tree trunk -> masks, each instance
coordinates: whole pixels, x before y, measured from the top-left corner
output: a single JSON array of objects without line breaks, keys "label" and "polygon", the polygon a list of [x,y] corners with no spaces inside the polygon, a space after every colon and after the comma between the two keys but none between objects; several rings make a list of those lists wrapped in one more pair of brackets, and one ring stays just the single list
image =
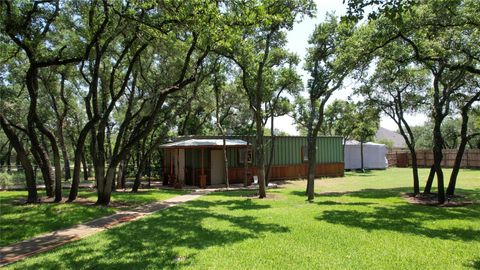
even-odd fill
[{"label": "tree trunk", "polygon": [[106,175],[101,180],[101,187],[97,187],[97,200],[96,204],[98,205],[102,205],[107,206],[109,203],[111,199],[112,188],[112,184],[115,176],[116,165],[108,167]]},{"label": "tree trunk", "polygon": [[258,110],[255,112],[256,132],[256,146],[255,144],[256,151],[257,173],[258,177],[259,193],[259,198],[266,198],[265,173],[265,167],[264,144],[264,132],[262,122],[262,114]]},{"label": "tree trunk", "polygon": [[118,171],[117,176],[117,182],[116,180],[117,185],[117,189],[125,189],[125,175],[127,171],[126,169],[127,167],[128,161],[128,157],[127,157],[120,162]]},{"label": "tree trunk", "polygon": [[445,201],[444,178],[442,169],[441,164],[443,157],[442,149],[443,143],[440,126],[441,126],[441,122],[437,120],[434,127],[434,145],[433,149],[434,159],[434,167],[437,178],[438,192],[438,203],[442,205]]},{"label": "tree trunk", "polygon": [[33,156],[37,159],[37,163],[41,168],[46,188],[47,196],[51,197],[53,196],[52,179],[53,173],[48,155],[45,150],[41,145],[37,135],[35,125],[41,121],[37,121],[37,115],[36,111],[37,107],[38,69],[34,64],[30,64],[26,76],[26,84],[29,95],[30,100],[29,109],[27,117],[27,124],[28,136],[31,142],[32,150],[37,153]]},{"label": "tree trunk", "polygon": [[[51,198],[54,195],[53,190],[53,182],[52,175],[53,177],[53,172],[49,157],[48,156],[44,149],[39,145],[34,145],[33,143],[31,144],[32,148],[31,151],[37,164],[40,169],[44,183],[47,197]],[[33,138],[29,135],[30,141]]]},{"label": "tree trunk", "polygon": [[146,165],[146,158],[140,158],[140,159],[135,176],[134,184],[131,192],[135,193],[138,192],[139,186],[140,188],[141,181]]},{"label": "tree trunk", "polygon": [[54,201],[59,203],[62,199],[62,168],[60,156],[60,152],[58,148],[57,141],[55,137],[52,132],[42,125],[44,124],[40,122],[36,122],[39,129],[47,138],[50,142],[52,150],[54,160],[55,172],[55,196]]},{"label": "tree trunk", "polygon": [[6,160],[7,172],[10,173],[11,171],[11,159],[12,151],[13,147],[11,143],[9,143],[8,150],[6,156]]},{"label": "tree trunk", "polygon": [[[74,201],[78,195],[78,191],[80,179],[81,166],[83,162],[84,175],[84,179],[87,172],[86,169],[84,148],[85,142],[89,132],[91,131],[95,124],[98,118],[94,118],[87,123],[80,132],[79,136],[76,143],[74,157],[74,169],[71,188],[70,189],[69,197],[68,201]],[[88,176],[87,174],[86,180],[88,180]]]},{"label": "tree trunk", "polygon": [[[314,189],[316,165],[316,137],[313,131],[314,130],[309,130],[307,138],[308,145],[307,148],[308,163],[307,194],[307,200],[311,202],[312,201],[314,200],[315,193]],[[303,161],[303,156],[302,158],[302,163]]]},{"label": "tree trunk", "polygon": [[223,147],[223,149],[225,169],[224,176],[225,174],[226,187],[229,188],[229,182],[228,165],[228,160],[227,156],[226,141],[225,135],[222,128]]},{"label": "tree trunk", "polygon": [[424,194],[428,194],[431,193],[431,189],[435,175],[435,168],[433,164],[430,169],[429,175],[428,177],[424,191]]},{"label": "tree trunk", "polygon": [[267,166],[266,173],[266,183],[267,187],[270,180],[271,167],[272,167],[273,160],[275,149],[275,143],[274,124],[274,118],[272,115],[271,122],[271,143],[269,159]]},{"label": "tree trunk", "polygon": [[11,144],[14,148],[17,154],[17,156],[24,170],[28,195],[27,199],[27,203],[34,203],[38,202],[38,197],[37,192],[35,175],[31,163],[23,146],[17,136],[10,127],[7,121],[0,112],[0,124]]},{"label": "tree trunk", "polygon": [[467,131],[468,127],[469,115],[468,117],[469,106],[465,106],[462,110],[462,117],[461,136],[461,140],[456,156],[450,179],[447,190],[447,196],[453,196],[455,191],[457,177],[458,175],[462,160],[468,140]]},{"label": "tree trunk", "polygon": [[82,163],[83,173],[83,178],[85,182],[88,181],[89,175],[89,169],[87,164],[85,151],[83,148],[81,162]]},{"label": "tree trunk", "polygon": [[416,154],[415,149],[411,149],[412,161],[412,165],[413,181],[414,191],[414,195],[416,195],[420,193],[419,181],[418,170],[418,165],[417,158]]}]

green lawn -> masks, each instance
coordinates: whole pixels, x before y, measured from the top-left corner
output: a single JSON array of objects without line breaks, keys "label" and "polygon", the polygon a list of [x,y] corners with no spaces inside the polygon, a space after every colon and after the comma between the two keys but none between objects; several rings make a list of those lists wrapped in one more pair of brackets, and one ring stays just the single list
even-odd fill
[{"label": "green lawn", "polygon": [[[303,194],[305,182],[290,182],[283,188],[269,190],[270,198],[262,200],[251,197],[255,191],[242,191],[213,193],[191,202],[161,211],[149,217],[108,230],[96,235],[12,265],[7,269],[172,269],[176,268],[195,269],[480,269],[480,171],[461,171],[458,185],[460,193],[467,194],[469,199],[476,200],[476,204],[453,208],[413,205],[407,203],[402,197],[402,193],[411,191],[409,169],[390,169],[386,171],[375,171],[365,174],[348,173],[344,178],[318,180],[316,188],[318,192],[335,191],[339,192],[318,196],[314,203],[307,203]],[[422,169],[422,179],[428,173]]]},{"label": "green lawn", "polygon": [[[112,207],[100,207],[91,205],[91,203],[86,204],[72,203],[63,203],[59,204],[55,203],[31,204],[27,205],[16,202],[24,200],[26,196],[26,191],[0,191],[0,246],[4,246],[13,243],[44,233],[55,230],[70,227],[74,225],[107,215],[112,214],[120,210],[159,200],[163,200],[183,193],[183,191],[175,190],[151,190],[149,191],[142,191],[137,194],[133,194],[126,192],[114,192],[112,198]],[[78,196],[95,202],[97,194],[93,191],[82,190]],[[40,196],[45,196],[42,190]]]}]

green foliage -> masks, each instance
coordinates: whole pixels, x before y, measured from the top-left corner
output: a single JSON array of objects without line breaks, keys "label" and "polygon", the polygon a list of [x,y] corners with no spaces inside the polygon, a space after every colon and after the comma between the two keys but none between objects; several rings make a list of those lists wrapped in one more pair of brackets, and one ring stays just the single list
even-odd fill
[{"label": "green foliage", "polygon": [[369,141],[373,139],[379,127],[380,121],[379,108],[375,107],[368,104],[357,104],[356,106],[357,110],[355,120],[356,118],[356,126],[352,133],[352,137],[357,140],[361,142],[365,142]]},{"label": "green foliage", "polygon": [[382,139],[374,141],[377,143],[386,145],[387,149],[392,150],[394,146],[394,142],[392,140],[388,139]]},{"label": "green foliage", "polygon": [[348,101],[336,99],[329,105],[327,107],[325,111],[325,120],[323,125],[321,131],[324,135],[336,135],[344,137],[344,140],[350,140],[354,130],[357,125],[357,117],[355,116],[356,108],[356,104]]},{"label": "green foliage", "polygon": [[[442,124],[441,129],[444,140],[444,148],[449,149],[455,149],[459,147],[460,141],[461,119],[457,117],[448,117]],[[433,142],[432,133],[433,125],[430,121],[423,124],[425,125],[412,127],[413,132],[417,141],[417,147],[420,149],[431,149],[433,146]],[[480,127],[475,124],[476,118],[475,113],[473,113],[468,125],[468,134],[480,134]],[[477,135],[472,137],[467,144],[467,148],[476,149],[480,149],[478,144],[480,135]]]},{"label": "green foliage", "polygon": [[13,177],[10,173],[4,172],[0,172],[0,188],[5,189],[6,187],[11,186],[15,184],[15,180],[14,182]]}]

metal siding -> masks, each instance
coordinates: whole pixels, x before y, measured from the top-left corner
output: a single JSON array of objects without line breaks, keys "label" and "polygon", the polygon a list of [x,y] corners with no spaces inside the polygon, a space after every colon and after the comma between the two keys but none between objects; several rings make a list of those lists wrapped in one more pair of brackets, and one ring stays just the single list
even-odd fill
[{"label": "metal siding", "polygon": [[[277,137],[275,143],[275,148],[274,157],[272,165],[295,165],[302,164],[301,155],[302,146],[307,146],[307,141],[306,137]],[[317,163],[344,163],[343,143],[343,139],[340,137],[317,137]],[[201,149],[190,149],[186,151],[186,164],[195,168],[201,168]],[[227,155],[229,162],[229,167],[233,168],[242,166],[238,161],[238,149],[231,148],[227,150]],[[204,164],[207,169],[209,162],[209,149],[204,149]],[[268,158],[270,147],[266,147],[266,162],[268,162]],[[249,142],[252,142],[255,138],[251,137]],[[169,157],[167,160],[167,166],[169,166]],[[244,137],[241,139],[248,140],[248,138]],[[250,147],[255,147],[251,143]],[[192,160],[192,154],[193,156],[193,163]]]}]

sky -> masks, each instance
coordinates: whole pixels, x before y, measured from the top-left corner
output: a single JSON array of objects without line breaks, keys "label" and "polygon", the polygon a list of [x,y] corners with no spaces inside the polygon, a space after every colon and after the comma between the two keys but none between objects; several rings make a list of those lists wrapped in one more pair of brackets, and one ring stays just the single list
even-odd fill
[{"label": "sky", "polygon": [[[301,59],[304,59],[306,53],[306,49],[308,45],[308,39],[315,27],[315,25],[323,21],[327,12],[334,12],[335,15],[340,16],[344,15],[346,12],[346,7],[342,2],[344,0],[315,0],[317,7],[317,13],[315,18],[304,18],[302,22],[298,23],[294,26],[293,30],[288,33],[287,38],[288,39],[287,48],[291,51],[299,55]],[[293,119],[289,116],[275,117],[275,127],[292,135],[298,135]],[[336,92],[331,101],[335,99],[347,99],[352,93],[352,88],[355,82],[347,81],[342,89]],[[415,115],[407,115],[406,120],[412,125],[422,125],[427,119],[426,115],[420,114]],[[397,130],[396,124],[386,116],[382,116],[380,126],[381,126],[390,130]],[[300,63],[297,69],[302,76],[305,85],[309,75],[302,69],[303,63]],[[266,126],[270,126],[269,122]]]}]

